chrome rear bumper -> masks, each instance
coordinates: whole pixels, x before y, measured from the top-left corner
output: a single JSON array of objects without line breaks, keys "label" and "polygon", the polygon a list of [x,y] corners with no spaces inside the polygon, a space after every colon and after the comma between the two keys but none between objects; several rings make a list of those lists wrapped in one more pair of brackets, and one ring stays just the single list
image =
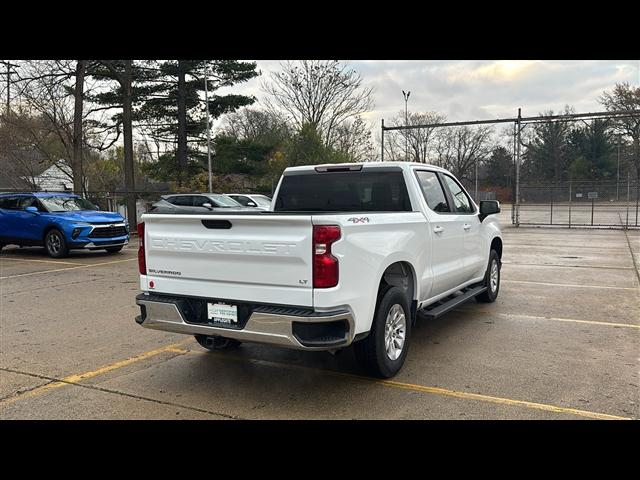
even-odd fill
[{"label": "chrome rear bumper", "polygon": [[[316,351],[329,350],[346,347],[352,343],[354,335],[354,319],[350,311],[345,309],[301,315],[256,310],[252,311],[243,329],[235,329],[187,322],[176,302],[169,300],[160,300],[154,295],[141,294],[136,297],[136,304],[141,307],[141,315],[136,318],[136,322],[144,327],[177,333],[196,335],[221,336],[247,342],[263,343],[298,349]],[[325,341],[303,339],[296,332],[294,328],[294,322],[301,322],[305,325],[298,324],[296,331],[300,332],[300,327],[332,323],[346,322],[348,326],[340,338],[330,338]],[[287,307],[277,308],[270,309],[286,311]]]}]

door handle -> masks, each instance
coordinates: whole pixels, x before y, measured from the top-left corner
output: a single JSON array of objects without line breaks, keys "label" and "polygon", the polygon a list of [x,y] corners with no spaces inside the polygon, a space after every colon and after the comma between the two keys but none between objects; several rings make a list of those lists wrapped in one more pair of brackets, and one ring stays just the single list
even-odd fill
[{"label": "door handle", "polygon": [[442,233],[444,230],[444,228],[439,226],[435,226],[437,227],[434,227],[433,231],[436,233]]},{"label": "door handle", "polygon": [[471,228],[471,225],[469,224],[464,224],[463,227],[464,230],[467,231]]}]

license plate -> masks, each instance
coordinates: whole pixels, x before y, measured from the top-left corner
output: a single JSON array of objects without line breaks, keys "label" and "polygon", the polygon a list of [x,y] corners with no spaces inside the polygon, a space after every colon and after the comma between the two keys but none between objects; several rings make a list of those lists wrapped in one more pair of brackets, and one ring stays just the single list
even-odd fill
[{"label": "license plate", "polygon": [[237,306],[219,303],[211,303],[207,303],[208,316],[208,320],[216,323],[220,323],[232,325],[238,323]]}]

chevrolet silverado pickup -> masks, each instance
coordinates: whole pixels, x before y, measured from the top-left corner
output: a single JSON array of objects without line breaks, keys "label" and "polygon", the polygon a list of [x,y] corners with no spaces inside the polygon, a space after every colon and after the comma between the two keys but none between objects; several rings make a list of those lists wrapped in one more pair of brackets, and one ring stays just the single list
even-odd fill
[{"label": "chevrolet silverado pickup", "polygon": [[445,169],[425,164],[394,162],[288,167],[282,174],[269,211],[191,214],[144,214],[139,225],[139,261],[141,294],[135,297],[142,313],[135,320],[144,327],[193,335],[202,346],[213,351],[234,348],[242,342],[258,342],[300,349],[337,351],[353,344],[356,356],[371,375],[387,378],[397,374],[405,360],[418,310],[422,317],[437,317],[468,300],[493,303],[498,295],[503,244],[496,215],[500,210],[498,201],[481,201],[478,206],[457,179]]}]

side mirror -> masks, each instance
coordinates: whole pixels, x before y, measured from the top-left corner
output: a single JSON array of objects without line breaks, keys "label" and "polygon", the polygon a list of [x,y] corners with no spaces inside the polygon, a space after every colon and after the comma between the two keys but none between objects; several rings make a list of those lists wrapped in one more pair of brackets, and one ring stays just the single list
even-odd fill
[{"label": "side mirror", "polygon": [[25,207],[24,211],[34,214],[38,214],[38,210],[37,208],[32,206]]},{"label": "side mirror", "polygon": [[255,207],[258,205],[254,202],[252,201],[248,201],[250,202],[247,202],[247,206],[251,207]]},{"label": "side mirror", "polygon": [[498,201],[494,200],[486,200],[480,202],[480,212],[479,216],[481,222],[489,215],[500,213],[500,205]]},{"label": "side mirror", "polygon": [[207,202],[208,203],[203,203],[202,206],[208,209],[212,209],[213,208],[212,204]]}]

